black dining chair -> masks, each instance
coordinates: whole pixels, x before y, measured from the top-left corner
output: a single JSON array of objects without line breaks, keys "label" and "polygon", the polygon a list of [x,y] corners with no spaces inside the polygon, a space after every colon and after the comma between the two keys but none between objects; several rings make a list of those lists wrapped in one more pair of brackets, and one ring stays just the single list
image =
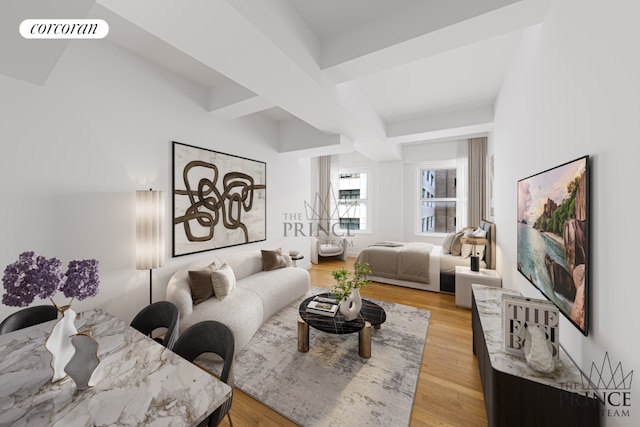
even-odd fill
[{"label": "black dining chair", "polygon": [[38,306],[34,306],[23,309],[10,315],[0,323],[0,335],[24,328],[56,319],[58,314],[56,307],[52,305],[40,305]]},{"label": "black dining chair", "polygon": [[157,328],[167,328],[163,338],[153,338],[158,342],[167,348],[172,349],[178,337],[179,312],[177,308],[173,303],[166,301],[160,301],[151,304],[142,309],[131,322],[130,326],[144,334],[150,336]]},{"label": "black dining chair", "polygon": [[224,324],[216,321],[202,321],[186,329],[180,336],[173,349],[174,352],[192,363],[200,355],[206,353],[215,353],[223,359],[223,365],[220,380],[230,386],[232,390],[231,396],[206,420],[198,426],[200,427],[208,426],[211,427],[217,427],[227,415],[230,426],[233,427],[230,412],[233,397],[234,381],[234,376],[233,371],[235,352],[235,344],[233,332]]}]

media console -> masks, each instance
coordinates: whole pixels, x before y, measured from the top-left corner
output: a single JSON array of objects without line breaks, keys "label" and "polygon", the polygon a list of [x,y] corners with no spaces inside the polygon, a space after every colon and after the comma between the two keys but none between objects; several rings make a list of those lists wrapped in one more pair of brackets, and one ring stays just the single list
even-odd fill
[{"label": "media console", "polygon": [[503,348],[502,305],[502,295],[506,293],[520,295],[517,291],[501,288],[472,284],[472,313],[473,350],[477,357],[483,389],[488,422],[489,427],[529,426],[533,427],[544,426],[582,427],[599,426],[602,404],[589,381],[562,348],[555,370],[549,374],[542,374],[529,367],[525,359],[506,353]]}]

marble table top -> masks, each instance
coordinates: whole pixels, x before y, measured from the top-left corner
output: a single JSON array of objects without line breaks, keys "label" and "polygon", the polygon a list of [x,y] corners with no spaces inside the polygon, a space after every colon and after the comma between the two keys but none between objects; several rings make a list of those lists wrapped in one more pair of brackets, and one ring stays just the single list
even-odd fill
[{"label": "marble table top", "polygon": [[516,290],[473,284],[472,289],[492,366],[495,370],[557,388],[582,394],[588,392],[592,394],[596,392],[593,387],[589,385],[588,379],[576,365],[561,345],[560,354],[554,371],[548,374],[538,372],[534,370],[527,364],[526,359],[508,353],[504,350],[503,341],[502,294],[521,295]]},{"label": "marble table top", "polygon": [[92,376],[93,387],[85,391],[77,391],[74,381],[69,377],[52,384],[51,354],[45,350],[44,343],[55,323],[48,322],[0,336],[0,426],[20,427],[25,426],[71,427],[86,426],[193,426],[205,419],[231,395],[230,387],[134,329],[118,319],[100,310],[93,310],[78,314],[75,324],[78,331],[90,329],[99,346],[98,355],[101,361]]}]

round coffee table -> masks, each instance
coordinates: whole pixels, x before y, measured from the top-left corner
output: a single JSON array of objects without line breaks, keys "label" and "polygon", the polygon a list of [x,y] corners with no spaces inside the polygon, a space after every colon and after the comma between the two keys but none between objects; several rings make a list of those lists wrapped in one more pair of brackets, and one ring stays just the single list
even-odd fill
[{"label": "round coffee table", "polygon": [[306,299],[300,304],[299,311],[300,316],[298,320],[298,351],[303,352],[309,352],[309,326],[326,333],[339,334],[345,334],[358,332],[359,336],[359,355],[364,358],[369,358],[371,355],[371,325],[380,330],[380,325],[386,321],[386,314],[383,308],[376,304],[366,299],[362,299],[362,308],[357,318],[350,321],[346,321],[343,315],[339,312],[333,317],[307,312],[306,310],[308,303],[318,296],[328,298],[334,298],[334,294],[328,293],[315,295]]}]

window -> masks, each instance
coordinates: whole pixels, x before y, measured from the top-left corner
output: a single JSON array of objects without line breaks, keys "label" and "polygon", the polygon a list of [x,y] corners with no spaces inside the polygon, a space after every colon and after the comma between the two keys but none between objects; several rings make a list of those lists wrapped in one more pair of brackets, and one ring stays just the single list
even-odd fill
[{"label": "window", "polygon": [[368,172],[345,172],[339,174],[339,188],[338,209],[339,225],[341,230],[358,231],[368,231]]},{"label": "window", "polygon": [[451,162],[439,162],[440,164],[423,165],[418,168],[419,174],[419,198],[418,202],[419,222],[418,227],[420,233],[447,233],[454,232],[456,228],[456,207],[457,171],[455,167],[455,161]]}]

